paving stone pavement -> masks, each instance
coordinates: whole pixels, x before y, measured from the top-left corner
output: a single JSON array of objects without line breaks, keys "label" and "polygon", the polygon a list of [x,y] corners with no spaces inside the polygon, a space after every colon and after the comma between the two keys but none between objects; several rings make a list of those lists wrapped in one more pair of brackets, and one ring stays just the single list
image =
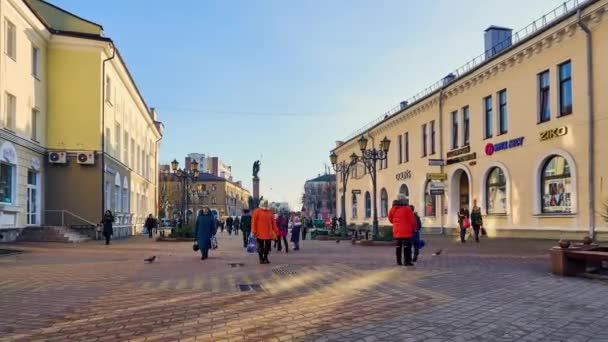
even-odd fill
[{"label": "paving stone pavement", "polygon": [[[302,251],[292,251],[288,254],[272,252],[270,265],[258,265],[255,256],[240,249],[241,236],[220,236],[220,249],[213,251],[209,260],[201,261],[189,243],[156,242],[140,237],[114,242],[110,247],[94,242],[78,244],[48,244],[40,243],[9,245],[3,247],[23,249],[25,253],[0,257],[0,341],[455,341],[608,341],[608,283],[596,280],[555,277],[549,273],[547,250],[554,242],[533,240],[483,240],[481,244],[468,243],[461,245],[446,237],[427,237],[428,246],[414,269],[394,265],[394,249],[390,247],[364,247],[328,241],[303,241]],[[142,259],[152,255],[158,256],[153,264],[145,264]],[[441,256],[430,256],[441,248]]]}]

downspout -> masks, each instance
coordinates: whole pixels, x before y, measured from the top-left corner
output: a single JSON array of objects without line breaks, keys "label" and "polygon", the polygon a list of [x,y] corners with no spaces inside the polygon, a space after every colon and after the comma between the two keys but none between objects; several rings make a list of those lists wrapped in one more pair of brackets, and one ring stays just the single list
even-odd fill
[{"label": "downspout", "polygon": [[159,205],[158,192],[159,180],[160,174],[158,168],[158,152],[159,148],[158,144],[162,139],[163,138],[162,133],[160,137],[156,142],[155,145],[155,172],[156,174],[154,175],[155,179],[155,207],[156,215],[155,215],[158,219],[159,214],[159,210],[158,205]]},{"label": "downspout", "polygon": [[578,8],[577,15],[577,23],[585,33],[586,37],[586,53],[587,75],[587,95],[588,117],[588,137],[589,135],[588,144],[588,194],[589,198],[588,202],[589,208],[589,237],[594,238],[595,236],[595,193],[594,170],[595,166],[594,149],[594,138],[595,134],[594,127],[594,114],[593,81],[592,47],[591,32],[586,24],[583,23],[581,17],[581,10]]},{"label": "downspout", "polygon": [[115,49],[112,43],[109,44],[112,49],[112,56],[104,60],[102,64],[102,96],[101,129],[101,160],[102,164],[101,171],[101,193],[102,197],[101,206],[101,218],[106,210],[105,205],[106,198],[105,193],[105,151],[105,114],[106,78],[105,72],[106,62],[107,62],[115,58]]},{"label": "downspout", "polygon": [[[439,91],[439,118],[438,122],[439,124],[439,154],[441,159],[443,159],[443,95],[443,85]],[[444,223],[445,217],[444,213],[445,211],[445,204],[446,202],[445,197],[445,193],[441,198],[441,204],[440,221],[441,235],[444,235],[445,231]],[[440,165],[440,173],[444,173],[444,165]]]}]

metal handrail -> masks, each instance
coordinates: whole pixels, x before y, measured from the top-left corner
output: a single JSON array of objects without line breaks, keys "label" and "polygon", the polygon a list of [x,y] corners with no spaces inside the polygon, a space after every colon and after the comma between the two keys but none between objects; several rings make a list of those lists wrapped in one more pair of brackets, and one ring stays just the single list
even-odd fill
[{"label": "metal handrail", "polygon": [[[493,59],[498,55],[497,51],[513,46],[531,36],[535,33],[563,17],[573,13],[582,6],[594,0],[568,0],[525,27],[514,33],[509,37],[490,48],[458,68],[450,74],[453,78],[447,83],[445,78],[434,83],[405,101],[410,106],[415,103],[435,92],[448,83],[451,83],[483,64]],[[366,132],[380,122],[390,117],[404,108],[400,105],[397,105],[380,116],[349,135],[342,141],[346,142]]]},{"label": "metal handrail", "polygon": [[96,226],[96,223],[94,223],[70,211],[66,210],[45,210],[45,213],[61,213],[61,226],[65,228],[65,215],[66,213],[73,217],[78,219],[90,225],[95,226]]}]

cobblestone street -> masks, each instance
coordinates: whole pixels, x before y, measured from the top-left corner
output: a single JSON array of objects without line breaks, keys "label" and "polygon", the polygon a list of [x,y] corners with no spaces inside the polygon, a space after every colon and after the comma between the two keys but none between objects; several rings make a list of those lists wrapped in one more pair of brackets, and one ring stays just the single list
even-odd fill
[{"label": "cobblestone street", "polygon": [[[241,236],[221,236],[219,249],[205,263],[192,251],[190,243],[153,242],[141,237],[115,242],[108,247],[96,242],[77,244],[24,244],[7,246],[26,252],[0,257],[0,340],[5,341],[223,341],[567,341],[608,341],[608,285],[600,280],[557,278],[550,274],[547,250],[553,243],[547,241],[485,240],[480,244],[459,245],[445,237],[430,237],[416,268],[394,266],[394,250],[390,247],[361,247],[345,242],[304,241],[302,250],[271,254],[272,265],[258,265],[256,255],[240,250]],[[153,264],[145,264],[142,259],[154,255],[158,258]],[[430,255],[441,248],[441,256]]]}]

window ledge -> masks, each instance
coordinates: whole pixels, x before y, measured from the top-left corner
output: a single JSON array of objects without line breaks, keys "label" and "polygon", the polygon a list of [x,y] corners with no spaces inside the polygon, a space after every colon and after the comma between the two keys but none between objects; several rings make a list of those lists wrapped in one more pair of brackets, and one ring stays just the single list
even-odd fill
[{"label": "window ledge", "polygon": [[559,114],[561,115],[557,116],[557,120],[558,119],[571,116],[572,114],[573,116],[573,112],[572,112],[565,114]]},{"label": "window ledge", "polygon": [[13,204],[5,203],[0,203],[0,209],[1,211],[10,212],[19,212],[20,210],[21,209],[17,206]]},{"label": "window ledge", "polygon": [[539,218],[574,218],[578,216],[578,214],[576,213],[553,213],[555,214],[549,213],[544,213],[540,214],[536,214],[532,216],[534,217]]}]

